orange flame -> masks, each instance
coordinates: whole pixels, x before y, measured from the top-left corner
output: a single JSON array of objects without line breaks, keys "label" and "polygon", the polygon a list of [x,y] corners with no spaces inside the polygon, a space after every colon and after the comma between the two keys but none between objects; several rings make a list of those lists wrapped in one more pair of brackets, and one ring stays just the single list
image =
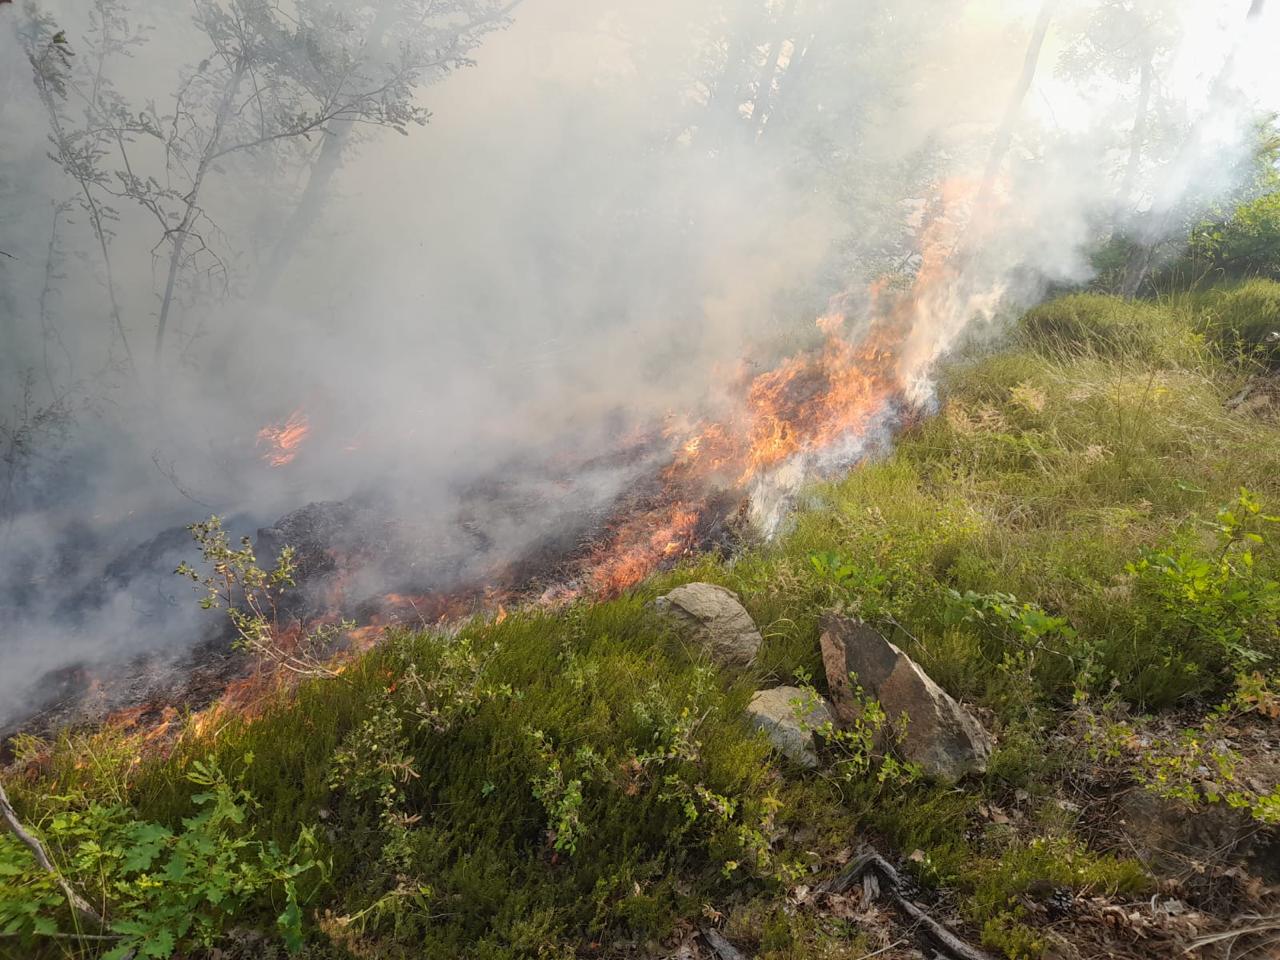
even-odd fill
[{"label": "orange flame", "polygon": [[310,432],[310,424],[305,411],[299,409],[291,413],[287,419],[281,422],[267,425],[257,432],[256,446],[265,448],[260,457],[272,467],[283,466],[293,461],[297,456],[300,446]]},{"label": "orange flame", "polygon": [[[920,262],[909,289],[886,278],[872,284],[861,301],[868,304],[869,322],[850,332],[844,307],[851,298],[837,297],[815,323],[826,339],[821,347],[792,356],[766,372],[735,378],[741,402],[734,413],[717,420],[685,420],[672,416],[661,434],[671,444],[672,458],[657,479],[658,487],[643,492],[618,512],[602,537],[534,601],[528,584],[507,583],[497,571],[483,591],[473,587],[453,593],[418,596],[386,594],[379,611],[349,633],[328,668],[339,673],[395,623],[428,624],[455,621],[482,608],[494,611],[493,623],[502,623],[517,604],[555,607],[578,599],[614,596],[708,542],[712,524],[734,524],[733,508],[745,511],[747,489],[797,458],[838,448],[846,438],[863,436],[887,408],[919,377],[989,293],[961,282],[958,253],[967,223],[966,206],[974,193],[973,184],[955,180],[943,186],[934,215],[921,225]],[[214,736],[231,717],[254,718],[275,693],[297,681],[284,671],[267,668],[229,684],[217,701],[193,716],[185,727],[197,736]],[[301,408],[282,422],[265,427],[256,435],[264,460],[275,468],[293,462],[311,427]],[[179,727],[171,710],[156,719],[153,709],[121,712],[116,721],[129,729],[156,722],[155,739]],[[339,620],[349,585],[342,573],[335,579],[321,623]],[[282,632],[277,641],[287,650],[302,633],[301,626]],[[340,572],[348,565],[335,556]]]}]

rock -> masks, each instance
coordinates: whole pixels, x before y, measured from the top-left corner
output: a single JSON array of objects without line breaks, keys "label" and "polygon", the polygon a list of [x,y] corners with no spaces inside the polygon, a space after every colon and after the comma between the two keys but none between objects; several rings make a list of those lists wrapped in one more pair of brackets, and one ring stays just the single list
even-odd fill
[{"label": "rock", "polygon": [[902,651],[863,622],[829,615],[823,619],[821,641],[823,659],[837,722],[846,726],[856,719],[861,709],[850,688],[850,673],[868,696],[879,701],[891,722],[905,713],[908,725],[898,747],[902,755],[933,776],[952,780],[985,770],[992,751],[992,739],[974,717],[940,687]]},{"label": "rock", "polygon": [[702,645],[715,660],[726,666],[746,666],[754,659],[762,643],[762,638],[751,617],[732,592],[720,586],[697,582],[681,586],[655,601],[655,607],[692,640]]},{"label": "rock", "polygon": [[798,687],[783,686],[759,691],[752,697],[747,712],[754,726],[765,732],[773,747],[780,753],[802,767],[813,768],[818,765],[818,758],[814,748],[813,730],[833,719],[825,702],[820,701],[805,714],[803,725],[796,716],[792,701],[797,700],[805,703],[806,693]]},{"label": "rock", "polygon": [[[1144,789],[1130,789],[1120,797],[1112,824],[1125,835],[1133,855],[1156,875],[1186,877],[1184,883],[1197,892],[1224,895],[1242,868],[1256,874],[1267,883],[1280,882],[1280,835],[1261,828],[1246,810],[1236,809],[1225,803],[1208,803],[1191,807],[1182,801],[1161,797]],[[1212,865],[1209,871],[1195,869],[1197,865]]]}]

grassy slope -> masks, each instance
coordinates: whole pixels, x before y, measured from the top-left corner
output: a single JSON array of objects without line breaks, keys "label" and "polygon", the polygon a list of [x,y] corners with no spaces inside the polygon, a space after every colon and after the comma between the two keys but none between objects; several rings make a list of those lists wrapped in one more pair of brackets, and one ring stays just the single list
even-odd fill
[{"label": "grassy slope", "polygon": [[[1136,865],[1089,847],[1070,816],[1052,805],[1015,839],[974,834],[975,808],[1019,788],[1047,798],[1061,766],[1044,745],[1073,693],[1115,691],[1144,709],[1215,700],[1227,690],[1236,665],[1223,649],[1190,631],[1127,565],[1149,548],[1213,553],[1203,521],[1245,485],[1271,506],[1280,505],[1280,427],[1223,409],[1248,372],[1214,347],[1230,314],[1220,293],[1152,306],[1082,294],[1049,304],[1024,318],[1011,346],[954,360],[942,374],[942,412],[902,437],[893,454],[816,491],[785,537],[725,563],[710,557],[660,577],[616,601],[472,624],[453,640],[399,634],[339,680],[310,685],[254,723],[231,723],[215,739],[187,737],[169,759],[131,766],[129,743],[69,738],[53,750],[42,779],[14,789],[32,821],[54,808],[54,792],[123,800],[140,816],[176,826],[191,810],[190,761],[214,754],[258,799],[251,828],[288,845],[304,823],[316,824],[332,870],[307,882],[308,958],[561,956],[642,948],[711,904],[728,914],[728,927],[769,957],[860,956],[859,931],[781,909],[785,889],[826,871],[860,837],[902,854],[920,850],[918,873],[988,945],[1013,955],[1034,954],[1041,942],[1009,899],[1035,882],[1093,890],[1141,890],[1150,882]],[[883,624],[949,692],[979,706],[1002,744],[987,776],[963,789],[800,774],[777,761],[741,719],[750,691],[762,682],[819,674],[816,617],[835,606]],[[716,581],[738,592],[767,637],[758,668],[749,677],[716,674],[653,620],[645,603],[679,581]],[[1013,594],[1071,622],[1079,637],[1050,637],[1030,648],[1016,635],[962,615],[952,591]],[[266,903],[238,923],[269,925],[279,906]],[[358,758],[333,779],[334,756],[346,747]],[[1256,549],[1259,568],[1280,571],[1266,546]],[[419,819],[391,828],[381,810]],[[389,804],[379,805],[378,779],[394,788]],[[385,776],[401,760],[413,773]]]}]

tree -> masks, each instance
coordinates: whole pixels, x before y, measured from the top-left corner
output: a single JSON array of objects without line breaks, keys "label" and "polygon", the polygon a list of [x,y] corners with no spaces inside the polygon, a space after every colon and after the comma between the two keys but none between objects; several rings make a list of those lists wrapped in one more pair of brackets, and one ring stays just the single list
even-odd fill
[{"label": "tree", "polygon": [[[94,0],[90,29],[83,40],[90,57],[74,58],[65,34],[37,12],[26,29],[28,55],[50,123],[55,159],[77,185],[105,266],[112,318],[131,361],[129,331],[116,296],[111,264],[115,202],[129,201],[154,223],[156,241],[149,247],[161,278],[153,343],[155,362],[161,365],[181,290],[207,290],[224,297],[230,291],[232,242],[205,206],[211,179],[233,174],[240,158],[256,158],[294,175],[309,168],[310,177],[265,272],[275,276],[318,211],[319,201],[356,127],[383,127],[401,132],[427,121],[429,114],[414,98],[418,87],[467,62],[465,55],[485,32],[503,25],[516,0],[391,0],[355,9],[308,0],[289,13],[268,0],[196,0],[194,22],[203,59],[183,70],[169,108],[129,103],[110,81],[113,64],[146,43],[146,31],[132,25],[125,0]],[[312,138],[322,138],[319,152],[311,150]]]},{"label": "tree", "polygon": [[[454,70],[475,63],[468,56],[488,32],[504,27],[519,0],[460,0],[446,4],[424,0],[383,0],[356,13],[363,26],[344,34],[358,41],[338,70],[329,69],[329,76],[336,85],[333,95],[340,97],[372,76],[393,71],[396,58],[412,67],[412,83],[395,89],[395,99],[388,104],[388,113],[422,125],[430,116],[414,106],[413,97],[418,87],[429,85]],[[258,278],[258,294],[268,293],[320,214],[333,177],[354,146],[369,116],[338,117],[323,130],[320,147],[308,162],[306,184]],[[334,35],[331,22],[353,15],[352,8],[323,0],[302,6],[313,36]],[[404,126],[390,123],[403,134]]]}]

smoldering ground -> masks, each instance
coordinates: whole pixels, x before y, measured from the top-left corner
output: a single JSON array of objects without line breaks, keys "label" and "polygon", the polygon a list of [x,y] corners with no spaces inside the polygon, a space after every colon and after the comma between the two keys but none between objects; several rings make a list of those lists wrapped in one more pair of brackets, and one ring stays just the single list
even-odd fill
[{"label": "smoldering ground", "polygon": [[[1053,284],[1087,280],[1090,245],[1118,230],[1156,240],[1251,182],[1255,126],[1274,104],[1276,16],[1262,4],[1147,0],[839,4],[810,0],[452,3],[428,35],[395,33],[421,4],[134,3],[79,0],[5,12],[0,50],[0,319],[4,463],[2,713],[20,714],[39,677],[62,665],[186,647],[201,633],[193,599],[168,571],[192,549],[157,534],[217,511],[247,533],[308,502],[366,499],[411,522],[410,548],[367,572],[371,592],[410,554],[441,584],[481,575],[543,540],[575,530],[662,461],[660,445],[632,459],[618,453],[675,414],[692,420],[734,408],[751,373],[822,339],[813,321],[836,304],[848,314],[840,334],[855,338],[868,327],[866,287],[878,281],[906,290],[945,264],[910,307],[897,376],[916,399],[927,399],[929,367],[976,321],[992,326]],[[404,102],[432,112],[423,128],[388,110],[385,90],[371,115],[307,128],[321,62],[365,63],[372,87],[416,38],[434,45]],[[200,184],[199,215],[181,259],[172,255],[217,91],[231,89],[226,133],[264,143],[214,158]],[[252,82],[214,88],[226,65],[208,25],[233,14],[261,31],[273,52]],[[309,426],[293,460],[267,464],[259,432],[299,411]],[[29,59],[47,53],[67,85],[42,97]],[[143,579],[112,578],[110,564],[149,543]],[[155,360],[149,347],[163,312],[170,332]],[[497,480],[505,493],[487,501],[468,493]],[[489,16],[460,49],[448,37]],[[168,134],[190,120],[182,155]],[[176,262],[174,294],[163,307],[169,263]],[[126,143],[101,135],[108,115]]]}]

